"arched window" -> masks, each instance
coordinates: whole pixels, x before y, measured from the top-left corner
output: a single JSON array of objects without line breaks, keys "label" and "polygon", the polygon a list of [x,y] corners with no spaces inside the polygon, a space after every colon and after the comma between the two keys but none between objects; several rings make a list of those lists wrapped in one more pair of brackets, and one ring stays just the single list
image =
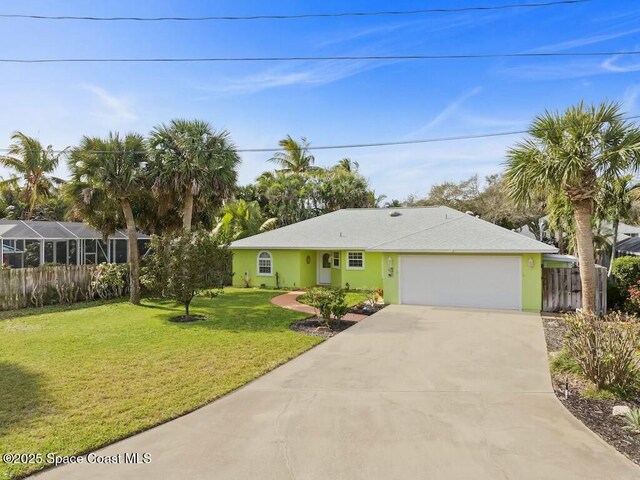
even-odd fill
[{"label": "arched window", "polygon": [[273,265],[272,256],[269,252],[263,251],[258,254],[258,258],[257,273],[260,276],[272,276]]}]

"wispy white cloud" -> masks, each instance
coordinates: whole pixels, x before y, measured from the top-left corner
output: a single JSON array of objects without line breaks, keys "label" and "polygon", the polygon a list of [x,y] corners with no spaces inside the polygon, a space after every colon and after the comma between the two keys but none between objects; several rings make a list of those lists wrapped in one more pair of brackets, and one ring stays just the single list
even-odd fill
[{"label": "wispy white cloud", "polygon": [[[481,177],[501,171],[507,148],[517,140],[518,136],[508,137],[482,138],[470,140],[450,142],[443,142],[366,150],[352,151],[345,151],[343,155],[359,162],[361,172],[369,179],[376,192],[385,194],[390,198],[405,198],[411,194],[425,195],[432,185],[447,180],[461,180],[477,173]],[[393,163],[393,168],[388,167]]]},{"label": "wispy white cloud", "polygon": [[624,93],[622,102],[626,111],[629,113],[635,113],[639,107],[638,102],[640,99],[640,84],[634,84],[626,89],[625,93]]},{"label": "wispy white cloud", "polygon": [[627,70],[620,69],[616,71],[612,68],[606,68],[607,59],[603,62],[584,60],[570,62],[568,61],[560,61],[553,63],[543,63],[539,62],[522,65],[503,67],[497,70],[496,73],[513,79],[525,81],[548,81],[590,77],[604,74],[623,73]]},{"label": "wispy white cloud", "polygon": [[361,40],[367,38],[383,35],[387,35],[398,30],[404,30],[416,24],[414,22],[406,22],[402,23],[389,24],[356,30],[350,29],[347,33],[341,34],[336,34],[320,40],[316,43],[315,47],[322,48],[356,40]]},{"label": "wispy white cloud", "polygon": [[218,79],[210,83],[195,85],[196,89],[214,97],[223,94],[250,94],[270,89],[288,86],[319,86],[335,82],[372,69],[379,68],[381,64],[373,62],[351,62],[330,61],[317,64],[294,68],[286,68],[271,69],[238,78],[226,78]]},{"label": "wispy white cloud", "polygon": [[631,72],[640,71],[640,62],[632,60],[627,59],[623,59],[621,55],[615,55],[610,57],[603,61],[600,65],[602,69],[609,72],[618,73],[624,73]]},{"label": "wispy white cloud", "polygon": [[98,102],[99,108],[94,111],[93,115],[113,123],[129,123],[137,121],[140,118],[134,112],[129,99],[123,96],[119,96],[111,93],[99,86],[90,84],[82,84],[81,88],[91,93]]},{"label": "wispy white cloud", "polygon": [[465,102],[482,91],[482,87],[478,86],[464,93],[456,98],[424,125],[418,129],[408,134],[407,137],[411,137],[425,133],[440,125],[444,122],[452,117],[460,108]]},{"label": "wispy white cloud", "polygon": [[587,36],[552,44],[544,45],[531,50],[531,52],[541,51],[550,52],[562,51],[589,45],[597,44],[629,35],[640,32],[640,28],[630,30],[599,34]]}]

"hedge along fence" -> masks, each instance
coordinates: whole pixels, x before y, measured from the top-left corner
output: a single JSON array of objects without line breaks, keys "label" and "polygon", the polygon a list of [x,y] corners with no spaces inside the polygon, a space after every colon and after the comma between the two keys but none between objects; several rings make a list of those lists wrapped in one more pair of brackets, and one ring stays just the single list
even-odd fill
[{"label": "hedge along fence", "polygon": [[[125,291],[127,277],[122,270],[119,275],[123,277],[119,285],[113,285],[114,269],[123,269],[123,265],[109,264],[99,265],[75,265],[43,266],[34,268],[14,269],[0,269],[0,310],[6,310],[30,307],[39,307],[50,304],[69,304],[93,299],[97,297],[104,298],[111,298],[122,295]],[[109,285],[104,285],[104,279],[108,279]]]}]

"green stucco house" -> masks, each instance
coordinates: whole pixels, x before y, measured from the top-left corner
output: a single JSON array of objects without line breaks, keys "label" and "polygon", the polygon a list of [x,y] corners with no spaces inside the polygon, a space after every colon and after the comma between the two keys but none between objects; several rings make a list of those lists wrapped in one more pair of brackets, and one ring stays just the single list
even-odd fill
[{"label": "green stucco house", "polygon": [[390,209],[345,209],[233,242],[233,285],[296,288],[306,288],[316,285],[347,286],[356,289],[383,289],[385,302],[426,305],[540,311],[542,302],[542,254],[556,253],[556,248],[472,216],[447,207],[421,207]]}]

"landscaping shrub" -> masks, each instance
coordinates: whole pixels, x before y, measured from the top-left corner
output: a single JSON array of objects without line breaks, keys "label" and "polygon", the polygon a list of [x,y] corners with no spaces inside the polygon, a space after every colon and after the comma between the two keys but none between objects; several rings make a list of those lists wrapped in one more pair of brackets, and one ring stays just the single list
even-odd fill
[{"label": "landscaping shrub", "polygon": [[91,285],[92,293],[102,299],[107,299],[120,297],[125,293],[125,289],[127,285],[127,280],[129,273],[129,264],[102,263],[98,265],[92,275]]},{"label": "landscaping shrub", "polygon": [[608,299],[609,307],[615,309],[623,309],[631,311],[638,311],[637,307],[629,301],[629,289],[637,286],[640,279],[640,257],[620,257],[614,259],[612,267],[612,275],[608,283]]},{"label": "landscaping shrub", "polygon": [[383,291],[382,287],[377,289],[369,289],[361,291],[366,295],[367,298],[365,303],[371,307],[374,307],[381,298],[383,298]]},{"label": "landscaping shrub", "polygon": [[640,434],[640,408],[633,408],[627,413],[626,413],[624,417],[625,425],[623,428],[628,431],[635,434]]},{"label": "landscaping shrub", "polygon": [[578,364],[584,376],[594,384],[597,390],[608,389],[624,390],[632,386],[636,381],[639,366],[638,351],[640,347],[640,333],[638,321],[636,317],[617,312],[613,312],[602,318],[590,313],[573,313],[565,316],[567,331],[565,338],[565,348]]},{"label": "landscaping shrub", "polygon": [[311,289],[304,294],[304,301],[315,309],[316,315],[326,327],[330,326],[332,316],[338,325],[341,320],[348,311],[349,307],[346,303],[346,298],[347,290],[342,288],[338,289],[332,288],[317,287]]},{"label": "landscaping shrub", "polygon": [[151,242],[151,253],[148,257],[142,270],[141,283],[152,292],[160,297],[172,299],[185,306],[185,316],[180,320],[188,320],[195,317],[190,317],[189,309],[191,302],[195,296],[206,291],[209,296],[216,289],[221,289],[228,281],[230,274],[228,270],[229,260],[231,254],[224,244],[222,245],[206,231],[196,231],[188,232],[180,231],[163,237],[153,236]]}]

